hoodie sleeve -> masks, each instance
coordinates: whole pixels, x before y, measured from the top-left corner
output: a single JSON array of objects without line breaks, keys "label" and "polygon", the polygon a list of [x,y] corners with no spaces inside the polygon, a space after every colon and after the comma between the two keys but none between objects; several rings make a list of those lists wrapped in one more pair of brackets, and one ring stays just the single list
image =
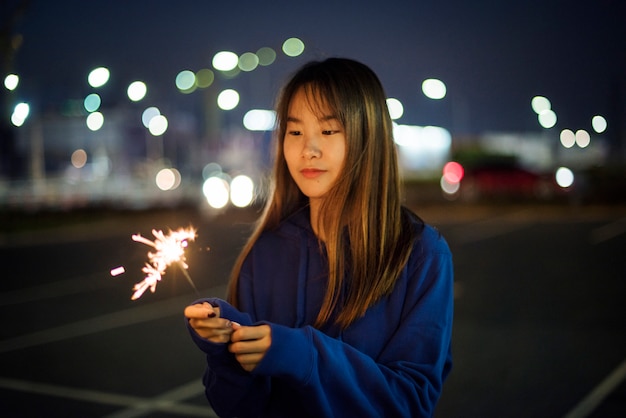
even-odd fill
[{"label": "hoodie sleeve", "polygon": [[[234,416],[234,411],[243,404],[263,405],[270,389],[270,379],[262,376],[254,376],[244,370],[236,360],[233,354],[228,351],[228,344],[222,343],[214,343],[203,338],[195,332],[187,319],[186,324],[193,341],[206,355],[207,367],[204,374],[203,381],[207,398],[214,410],[222,417]],[[250,316],[239,311],[223,300],[216,298],[199,299],[192,304],[207,302],[220,308],[221,316],[245,326],[252,325]]]},{"label": "hoodie sleeve", "polygon": [[[272,324],[272,345],[262,361],[253,372],[254,375],[278,377],[294,387],[299,387],[306,398],[304,403],[316,409],[315,416],[404,417],[431,417],[440,394],[443,382],[451,367],[452,287],[453,274],[451,257],[446,245],[445,251],[432,253],[430,257],[423,258],[408,279],[402,312],[402,319],[379,355],[372,358],[342,340],[331,337],[311,327],[293,328]],[[360,337],[366,339],[376,334],[380,322],[374,321]]]}]

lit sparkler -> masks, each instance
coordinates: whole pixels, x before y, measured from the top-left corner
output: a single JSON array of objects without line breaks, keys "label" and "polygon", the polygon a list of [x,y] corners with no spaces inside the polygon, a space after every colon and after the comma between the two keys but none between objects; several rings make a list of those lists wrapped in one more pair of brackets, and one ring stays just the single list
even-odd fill
[{"label": "lit sparkler", "polygon": [[130,299],[134,300],[138,299],[148,288],[153,293],[155,292],[157,283],[160,281],[166,270],[171,264],[177,264],[194,290],[199,294],[198,290],[187,272],[188,266],[186,262],[185,251],[189,241],[194,241],[196,237],[196,230],[191,227],[186,229],[182,228],[176,231],[171,231],[166,235],[160,230],[151,230],[155,238],[153,242],[138,234],[132,235],[133,240],[153,247],[157,251],[153,252],[148,252],[148,261],[141,270],[146,274],[143,281],[136,283],[133,289],[135,292]]}]

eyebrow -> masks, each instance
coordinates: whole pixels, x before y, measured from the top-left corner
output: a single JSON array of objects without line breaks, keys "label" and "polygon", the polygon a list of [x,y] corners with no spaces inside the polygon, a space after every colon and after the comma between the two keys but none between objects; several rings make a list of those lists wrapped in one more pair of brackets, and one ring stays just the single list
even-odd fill
[{"label": "eyebrow", "polygon": [[[318,119],[320,122],[324,122],[332,120],[338,120],[338,118],[336,116],[332,115],[327,115]],[[292,116],[288,116],[286,120],[288,121],[286,122],[291,122],[298,123],[302,122],[301,120],[297,118]]]}]

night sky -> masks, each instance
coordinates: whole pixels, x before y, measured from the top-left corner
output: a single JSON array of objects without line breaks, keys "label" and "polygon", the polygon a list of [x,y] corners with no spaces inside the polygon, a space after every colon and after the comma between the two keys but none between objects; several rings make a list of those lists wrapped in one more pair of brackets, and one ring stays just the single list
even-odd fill
[{"label": "night sky", "polygon": [[[620,116],[623,124],[626,95],[626,2],[618,0],[560,1],[555,0],[495,1],[438,0],[336,1],[245,1],[172,0],[87,2],[83,0],[31,0],[30,6],[14,29],[23,35],[23,43],[14,58],[13,69],[23,78],[15,96],[34,103],[37,109],[54,108],[67,99],[80,99],[91,91],[85,79],[89,70],[101,65],[111,68],[110,100],[122,100],[127,83],[139,78],[148,82],[148,101],[164,101],[173,106],[192,106],[194,97],[181,98],[172,82],[176,74],[183,69],[197,70],[210,66],[211,57],[220,50],[231,50],[239,54],[268,46],[278,51],[284,39],[300,37],[306,45],[305,55],[294,59],[281,55],[274,65],[224,82],[240,88],[247,97],[240,106],[271,107],[276,90],[288,72],[307,61],[332,56],[346,56],[365,62],[379,74],[389,96],[402,100],[406,111],[399,123],[448,126],[457,134],[497,131],[541,131],[530,105],[532,95],[548,96],[560,121],[554,129],[590,129],[590,118],[598,113],[606,116],[611,127]],[[448,95],[441,103],[426,99],[420,91],[421,81],[428,77],[441,78],[448,86]]]}]

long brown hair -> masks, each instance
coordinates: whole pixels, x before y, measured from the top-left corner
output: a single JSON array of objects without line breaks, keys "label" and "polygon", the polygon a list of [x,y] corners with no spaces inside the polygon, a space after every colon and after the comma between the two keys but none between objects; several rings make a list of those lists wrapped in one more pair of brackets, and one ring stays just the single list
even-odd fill
[{"label": "long brown hair", "polygon": [[367,309],[391,291],[409,256],[414,236],[408,217],[401,205],[401,188],[391,122],[382,85],[373,71],[364,64],[346,58],[331,58],[321,62],[312,62],[302,67],[282,89],[277,104],[276,150],[273,173],[273,183],[268,201],[253,233],[234,266],[229,287],[229,301],[237,306],[237,284],[243,261],[262,232],[275,228],[288,216],[308,204],[308,198],[302,194],[289,174],[283,152],[283,144],[290,101],[299,89],[303,88],[312,107],[321,102],[338,118],[345,130],[346,142],[346,157],[341,175],[324,198],[319,214],[320,227],[324,230],[328,262],[328,285],[324,301],[314,326],[320,327],[334,317],[337,323],[344,328],[363,315]]}]

